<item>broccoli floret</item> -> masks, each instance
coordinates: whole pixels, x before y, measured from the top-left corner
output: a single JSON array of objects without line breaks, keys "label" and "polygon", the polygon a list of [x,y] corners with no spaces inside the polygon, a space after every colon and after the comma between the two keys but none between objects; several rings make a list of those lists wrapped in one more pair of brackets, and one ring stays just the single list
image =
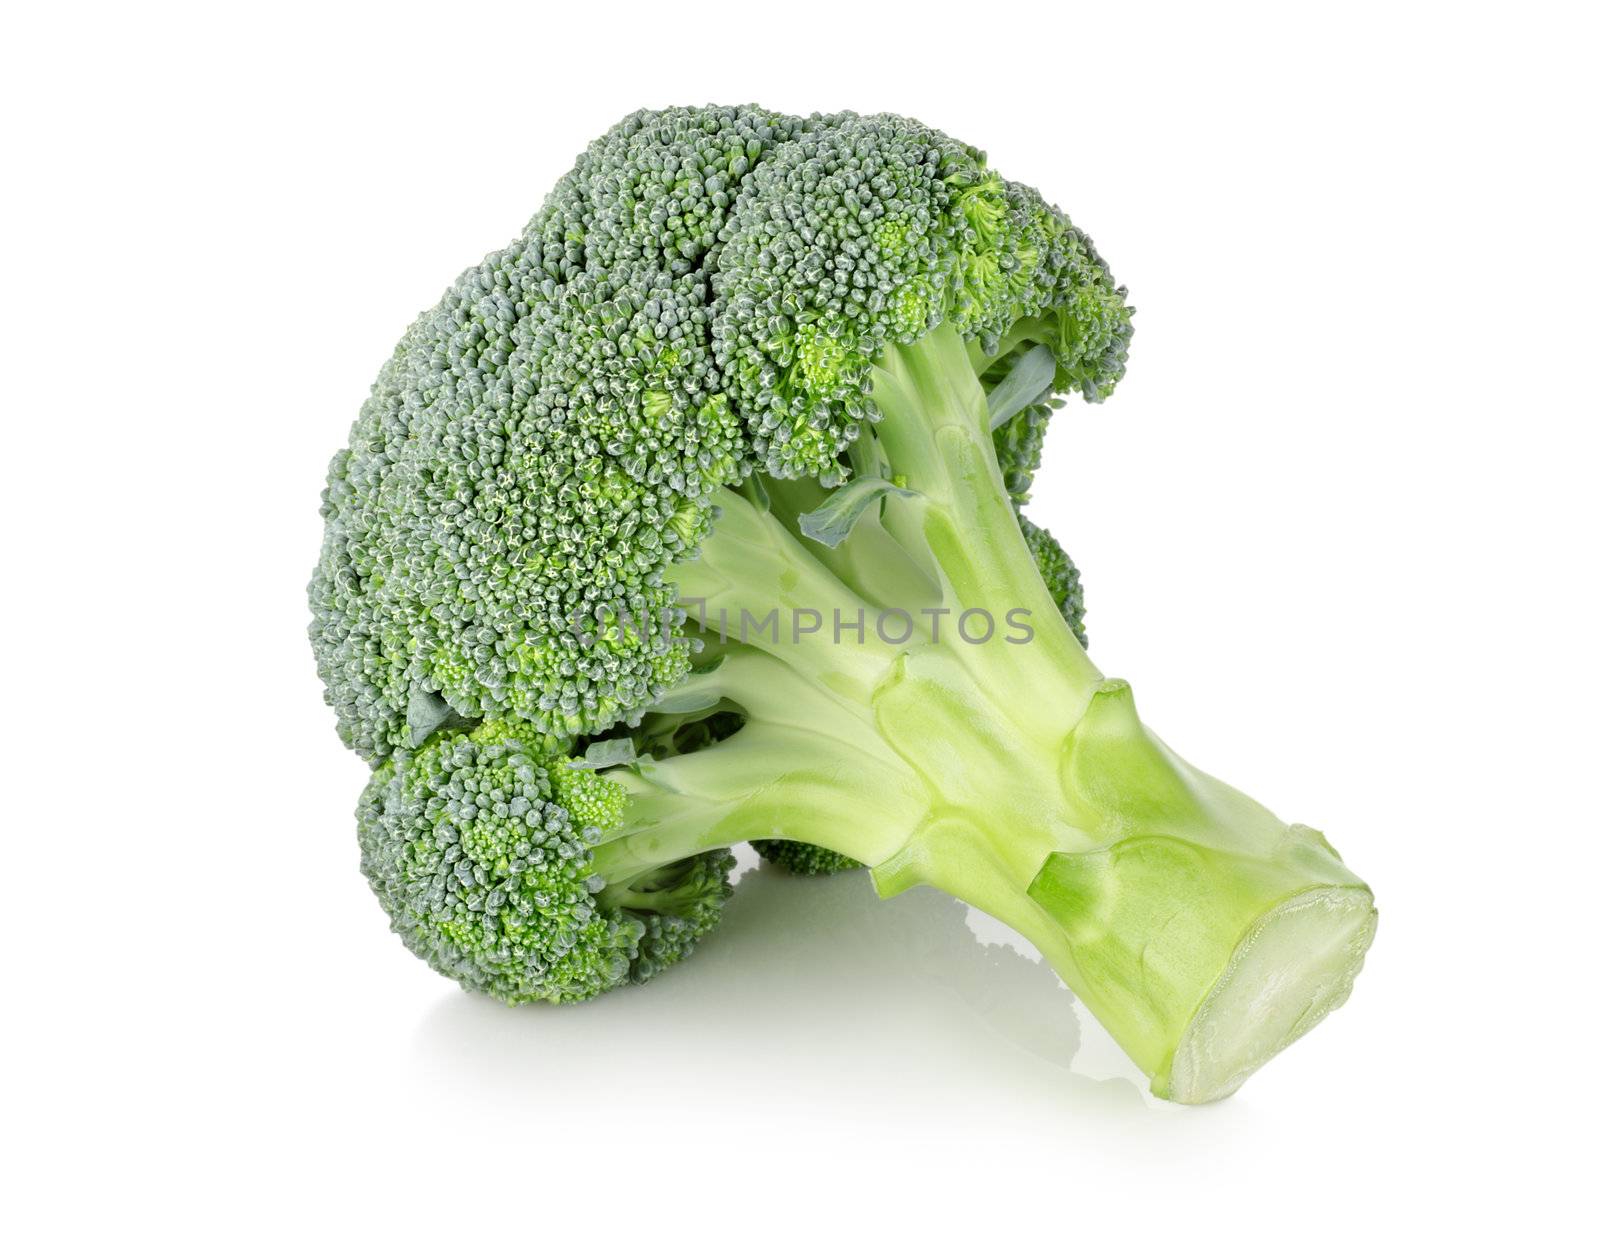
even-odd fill
[{"label": "broccoli floret", "polygon": [[1081,647],[1088,647],[1083,594],[1079,572],[1075,564],[1049,531],[1034,524],[1025,516],[1018,516],[1020,529],[1048,593]]},{"label": "broccoli floret", "polygon": [[1051,535],[1022,517],[1047,427],[1070,395],[1103,401],[1123,377],[1133,312],[1090,240],[1033,190],[998,177],[978,150],[902,117],[843,114],[795,119],[748,106],[637,113],[594,143],[513,244],[467,272],[402,339],[329,473],[324,549],[311,586],[313,648],[345,741],[377,767],[359,812],[364,868],[396,928],[413,950],[446,975],[511,1002],[577,999],[654,974],[710,930],[727,896],[727,847],[746,840],[800,871],[863,863],[883,896],[931,884],[1027,934],[1166,1097],[1193,1102],[1223,1095],[1344,1000],[1375,927],[1371,894],[1316,832],[1283,821],[1175,756],[1139,721],[1127,683],[1103,676],[1085,656],[1079,575]]},{"label": "broccoli floret", "polygon": [[761,857],[799,875],[825,875],[861,868],[860,862],[845,855],[800,841],[773,839],[755,839],[751,844]]},{"label": "broccoli floret", "polygon": [[607,889],[590,867],[590,848],[623,824],[627,798],[618,785],[551,752],[548,741],[527,725],[493,721],[468,732],[436,732],[414,752],[401,752],[378,766],[358,806],[358,833],[364,873],[397,932],[412,951],[447,976],[508,1002],[584,1000],[627,980],[640,981],[687,954],[700,936],[714,927],[730,888],[725,880],[733,858],[727,850],[710,851],[637,878],[628,889]]},{"label": "broccoli floret", "polygon": [[745,421],[722,392],[712,353],[707,265],[740,184],[760,155],[799,133],[805,122],[749,108],[676,110],[630,117],[590,147],[514,243],[463,273],[439,303],[412,326],[382,371],[344,449],[334,458],[324,502],[327,536],[311,590],[318,665],[347,742],[370,759],[419,742],[432,712],[523,720],[554,736],[596,733],[637,711],[688,671],[687,647],[659,628],[624,626],[619,619],[658,617],[673,601],[660,572],[690,551],[709,526],[711,491],[747,473]]}]

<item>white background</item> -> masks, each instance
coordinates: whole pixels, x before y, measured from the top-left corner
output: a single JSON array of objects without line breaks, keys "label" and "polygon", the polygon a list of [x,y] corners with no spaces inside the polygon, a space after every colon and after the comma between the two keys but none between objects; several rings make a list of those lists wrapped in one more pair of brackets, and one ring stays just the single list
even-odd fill
[{"label": "white background", "polygon": [[[5,1168],[10,1236],[780,1237],[805,1229],[986,1237],[1326,1238],[1416,1230],[1568,1237],[1592,1217],[1595,833],[1596,100],[1589,5],[874,5],[794,5],[16,6],[4,20],[4,341],[7,699]],[[393,340],[463,267],[510,239],[584,144],[636,106],[755,100],[786,110],[900,110],[986,148],[1002,173],[1037,185],[1094,236],[1139,308],[1129,378],[1109,404],[1058,416],[1034,507],[1083,568],[1094,658],[1136,685],[1144,716],[1188,758],[1328,834],[1377,892],[1384,922],[1352,1002],[1223,1105],[1189,1111],[1150,1100],[1121,1055],[1010,933],[929,892],[878,904],[862,875],[809,883],[753,868],[702,952],[655,983],[573,1009],[511,1012],[463,995],[406,956],[359,878],[351,815],[364,768],[338,745],[303,636],[323,471]]]}]

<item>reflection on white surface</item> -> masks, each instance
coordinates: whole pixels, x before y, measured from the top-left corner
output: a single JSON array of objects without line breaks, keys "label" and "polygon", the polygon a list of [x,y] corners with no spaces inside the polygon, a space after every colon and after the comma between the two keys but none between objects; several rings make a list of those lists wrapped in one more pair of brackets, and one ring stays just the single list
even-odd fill
[{"label": "reflection on white surface", "polygon": [[[952,1110],[965,1104],[988,1113],[1009,1103],[1081,1114],[1086,1107],[1143,1114],[1152,1103],[1119,1053],[1080,1056],[1084,1019],[1071,993],[1015,934],[942,893],[921,888],[882,902],[863,873],[801,879],[767,865],[745,869],[721,926],[690,958],[642,987],[626,988],[579,1006],[511,1009],[479,996],[452,994],[427,1013],[418,1032],[416,1074],[439,1086],[477,1091],[510,1107],[551,1106],[556,1098],[624,1096],[633,1107],[650,1102],[679,1111],[697,1106],[706,1075],[749,1090],[743,1101],[763,1113]],[[1105,1068],[1083,1073],[1085,1059]],[[1091,1041],[1110,1043],[1096,1028]],[[714,1102],[726,1114],[728,1098]]]}]

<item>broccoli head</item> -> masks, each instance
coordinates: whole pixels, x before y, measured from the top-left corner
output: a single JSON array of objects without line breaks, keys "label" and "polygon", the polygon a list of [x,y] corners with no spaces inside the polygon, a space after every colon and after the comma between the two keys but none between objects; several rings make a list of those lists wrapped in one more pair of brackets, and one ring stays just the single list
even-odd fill
[{"label": "broccoli head", "polygon": [[578,1000],[648,976],[688,954],[728,899],[728,847],[744,840],[798,872],[864,865],[882,896],[930,884],[1004,919],[1032,940],[1165,1095],[1190,1102],[1220,1097],[1344,1000],[1375,927],[1371,894],[1324,841],[1184,763],[1143,726],[1126,685],[1087,660],[1079,573],[1054,538],[1023,516],[1050,421],[1071,395],[1099,403],[1124,376],[1133,312],[1090,239],[1035,191],[991,171],[982,152],[907,118],[699,107],[636,113],[591,145],[514,242],[466,271],[402,337],[327,474],[324,545],[310,585],[312,648],[342,739],[374,768],[357,813],[363,868],[394,928],[415,953],[451,979],[509,1002]]}]

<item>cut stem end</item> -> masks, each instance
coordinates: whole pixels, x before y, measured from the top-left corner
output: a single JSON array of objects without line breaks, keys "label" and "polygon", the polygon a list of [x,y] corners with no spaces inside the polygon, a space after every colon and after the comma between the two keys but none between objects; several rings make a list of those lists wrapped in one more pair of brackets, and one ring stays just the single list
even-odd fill
[{"label": "cut stem end", "polygon": [[1158,1075],[1151,1086],[1156,1095],[1185,1104],[1205,1103],[1230,1096],[1253,1072],[1307,1032],[1347,999],[1375,932],[1377,913],[1369,892],[1355,887],[1318,887],[1285,900],[1254,922],[1182,1035],[1167,1075]]}]

